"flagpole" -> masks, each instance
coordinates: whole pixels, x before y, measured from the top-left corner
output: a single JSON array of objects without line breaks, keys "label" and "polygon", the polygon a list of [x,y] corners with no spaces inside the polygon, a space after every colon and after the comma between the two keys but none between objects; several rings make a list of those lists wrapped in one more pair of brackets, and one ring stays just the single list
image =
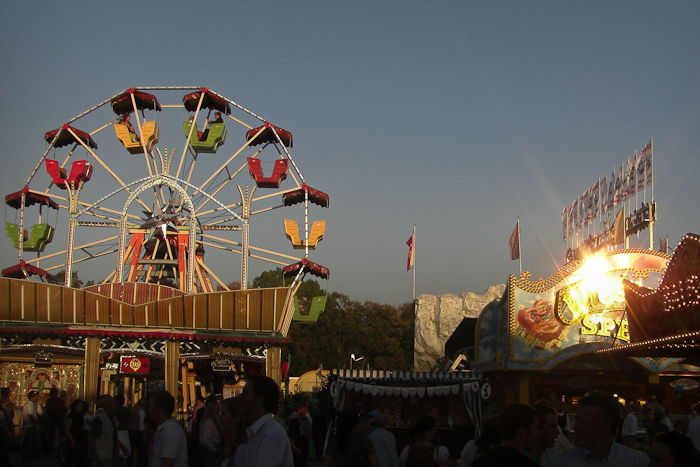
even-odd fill
[{"label": "flagpole", "polygon": [[[654,163],[653,140],[653,136],[651,139],[651,163],[652,173],[651,182],[652,186],[651,191],[651,199],[650,204],[653,205],[654,201],[654,187],[653,183],[654,171]],[[654,249],[654,240],[653,233],[654,217],[650,215],[650,245],[649,249],[652,250]]]},{"label": "flagpole", "polygon": [[521,251],[520,236],[519,219],[519,215],[517,219],[518,239],[518,253],[519,259],[520,273],[521,278],[522,276],[522,256]]},{"label": "flagpole", "polygon": [[416,264],[415,260],[416,248],[416,237],[415,235],[416,227],[414,222],[413,237],[413,290],[413,300],[415,303],[416,295],[415,291],[416,275]]}]

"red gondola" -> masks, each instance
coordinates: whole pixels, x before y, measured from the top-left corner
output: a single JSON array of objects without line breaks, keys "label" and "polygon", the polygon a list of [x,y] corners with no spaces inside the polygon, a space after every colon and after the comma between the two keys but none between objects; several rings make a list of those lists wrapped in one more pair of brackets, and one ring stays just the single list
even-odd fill
[{"label": "red gondola", "polygon": [[73,131],[78,138],[90,148],[97,149],[98,147],[97,143],[93,140],[90,134],[72,127],[67,124],[65,124],[60,128],[52,130],[46,133],[44,137],[47,143],[51,143],[54,139],[59,131],[63,130],[53,145],[55,147],[62,147],[79,143],[73,135],[67,130],[69,129]]},{"label": "red gondola", "polygon": [[23,279],[31,277],[34,274],[52,281],[56,281],[56,277],[42,269],[27,263],[22,260],[19,264],[2,270],[2,276],[10,278]]},{"label": "red gondola", "polygon": [[[270,124],[268,121],[263,126],[257,127],[247,131],[246,133],[246,137],[249,142],[254,136],[255,138],[249,145],[254,146],[266,143],[278,143],[278,140],[275,136],[271,128],[274,127],[275,133],[276,131],[285,147],[293,147],[293,137],[291,132]],[[256,137],[255,136],[262,128],[265,128],[260,135]]]},{"label": "red gondola", "polygon": [[300,203],[305,202],[305,191],[308,191],[309,201],[322,207],[329,208],[329,198],[328,194],[316,189],[310,187],[305,183],[303,183],[301,188],[284,194],[283,197],[283,202],[284,206],[289,206]]},{"label": "red gondola", "polygon": [[61,168],[56,160],[46,159],[46,170],[51,175],[53,183],[61,189],[66,189],[71,186],[76,187],[90,180],[93,167],[85,160],[77,160],[72,163],[70,175],[66,176],[66,172],[65,168]]},{"label": "red gondola", "polygon": [[289,277],[294,276],[298,273],[300,269],[303,269],[304,273],[310,273],[315,276],[320,278],[327,279],[329,278],[329,269],[322,266],[318,264],[312,262],[305,258],[299,262],[289,265],[283,268],[283,273],[284,277]]},{"label": "red gondola", "polygon": [[207,91],[207,88],[201,88],[200,91],[188,94],[183,97],[183,103],[186,110],[190,112],[196,111],[198,105],[203,92],[204,96],[201,108],[206,108],[212,110],[218,110],[227,115],[231,114],[231,109],[229,103],[225,100]]},{"label": "red gondola", "polygon": [[129,88],[127,91],[112,99],[111,103],[113,112],[118,115],[123,115],[131,113],[134,109],[131,97],[132,93],[138,110],[150,110],[161,111],[161,106],[154,95],[140,91],[137,91],[133,88]]}]

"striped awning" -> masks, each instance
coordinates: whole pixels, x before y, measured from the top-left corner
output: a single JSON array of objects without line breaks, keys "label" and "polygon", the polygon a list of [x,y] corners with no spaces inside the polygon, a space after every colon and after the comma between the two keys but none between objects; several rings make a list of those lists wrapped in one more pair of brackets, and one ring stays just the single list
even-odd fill
[{"label": "striped awning", "polygon": [[469,382],[481,379],[481,374],[468,371],[429,372],[411,371],[362,370],[332,369],[331,374],[348,380],[367,381],[415,382],[421,382],[432,383],[437,382],[446,383]]}]

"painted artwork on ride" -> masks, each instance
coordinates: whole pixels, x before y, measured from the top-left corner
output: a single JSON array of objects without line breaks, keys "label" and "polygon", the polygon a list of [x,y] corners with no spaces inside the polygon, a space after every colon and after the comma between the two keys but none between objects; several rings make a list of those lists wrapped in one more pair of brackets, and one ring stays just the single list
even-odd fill
[{"label": "painted artwork on ride", "polygon": [[505,294],[498,303],[493,302],[482,311],[476,329],[477,340],[476,353],[477,369],[502,368],[529,370],[551,368],[576,354],[592,352],[602,348],[630,343],[630,334],[622,280],[650,286],[659,283],[669,259],[668,255],[650,250],[617,250],[608,253],[570,262],[549,278],[530,281],[527,271],[519,279],[514,275],[510,276]]}]

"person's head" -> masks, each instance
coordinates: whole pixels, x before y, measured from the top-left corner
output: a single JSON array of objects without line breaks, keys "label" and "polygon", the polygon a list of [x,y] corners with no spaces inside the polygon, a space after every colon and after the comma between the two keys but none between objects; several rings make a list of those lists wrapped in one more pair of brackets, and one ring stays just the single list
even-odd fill
[{"label": "person's head", "polygon": [[501,433],[502,442],[506,442],[518,445],[523,450],[531,449],[536,440],[539,435],[539,415],[535,409],[527,405],[518,403],[514,403],[505,407],[500,415],[499,425]]},{"label": "person's head", "polygon": [[557,421],[557,412],[550,406],[546,404],[536,404],[532,407],[538,412],[539,418],[540,434],[537,440],[539,446],[546,449],[554,446],[557,437],[559,433],[559,429]]},{"label": "person's head", "polygon": [[206,406],[203,411],[203,415],[202,420],[211,419],[216,423],[218,416],[220,412],[219,404],[215,401],[211,401],[206,404]]},{"label": "person's head", "polygon": [[83,400],[81,399],[75,399],[71,404],[70,409],[71,413],[80,414],[84,414],[87,410],[87,406]]},{"label": "person's head", "polygon": [[123,116],[122,119],[123,122],[129,122],[130,120],[130,114],[127,114]]},{"label": "person's head", "polygon": [[440,412],[438,406],[432,404],[427,406],[426,411],[426,415],[432,417],[436,422],[439,420],[440,416]]},{"label": "person's head", "polygon": [[419,438],[427,437],[431,440],[435,433],[436,421],[432,416],[426,415],[418,419],[416,423],[416,433]]},{"label": "person's head", "polygon": [[193,122],[194,118],[193,116],[189,116],[188,119],[189,122]]},{"label": "person's head", "polygon": [[39,394],[38,391],[34,390],[31,390],[28,394],[28,400],[34,403],[38,402],[39,398]]},{"label": "person's head", "polygon": [[578,447],[583,447],[591,449],[592,446],[600,444],[606,445],[611,439],[616,430],[620,416],[619,404],[615,399],[600,392],[594,392],[580,399],[575,416],[574,429],[574,444]]},{"label": "person's head", "polygon": [[119,406],[123,406],[125,402],[125,398],[123,394],[118,394],[118,395],[114,397],[115,401]]},{"label": "person's head", "polygon": [[308,411],[309,405],[307,401],[297,401],[295,404],[295,411],[300,415],[304,415],[308,414]]},{"label": "person's head", "polygon": [[221,118],[221,113],[219,112],[215,112],[214,115],[215,119],[217,119]]},{"label": "person's head", "polygon": [[109,415],[115,415],[117,406],[114,398],[108,394],[104,394],[98,401],[98,408],[102,409]]},{"label": "person's head", "polygon": [[259,375],[252,375],[247,378],[245,386],[239,396],[241,412],[249,418],[253,422],[266,413],[272,413],[275,409],[280,398],[280,390],[277,384],[270,377]]},{"label": "person's head", "polygon": [[649,453],[650,459],[649,467],[690,467],[694,465],[697,458],[697,453],[694,445],[691,439],[681,433],[675,432],[665,432],[656,435],[652,446]]},{"label": "person's head", "polygon": [[230,455],[234,447],[244,441],[246,436],[246,421],[240,409],[240,401],[236,398],[227,398],[221,404],[221,410],[218,417],[219,426],[221,433],[226,440],[226,444],[224,450],[224,455]]},{"label": "person's head", "polygon": [[173,413],[175,405],[175,399],[168,391],[157,391],[149,395],[148,402],[148,416],[159,425],[170,418]]},{"label": "person's head", "polygon": [[553,407],[556,409],[556,404],[557,400],[554,393],[551,389],[542,389],[536,393],[534,398],[535,404],[544,403]]},{"label": "person's head", "polygon": [[386,429],[388,425],[388,418],[385,414],[381,413],[374,417],[374,425],[379,429]]},{"label": "person's head", "polygon": [[59,392],[58,388],[52,387],[49,392],[49,397],[54,398],[54,397],[58,397]]},{"label": "person's head", "polygon": [[361,414],[365,412],[365,401],[363,397],[359,394],[356,394],[353,398],[351,402],[351,406],[356,412]]}]

